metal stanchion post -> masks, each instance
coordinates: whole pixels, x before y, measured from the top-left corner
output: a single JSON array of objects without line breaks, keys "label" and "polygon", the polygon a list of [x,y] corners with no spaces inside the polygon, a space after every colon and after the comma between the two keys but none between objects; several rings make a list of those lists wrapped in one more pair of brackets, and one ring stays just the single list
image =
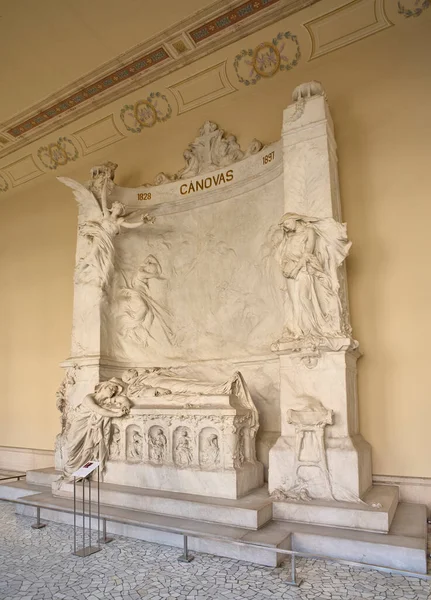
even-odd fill
[{"label": "metal stanchion post", "polygon": [[184,548],[183,553],[178,559],[178,561],[183,562],[187,562],[187,563],[191,562],[194,558],[194,557],[188,554],[188,539],[186,535],[183,536],[184,542]]},{"label": "metal stanchion post", "polygon": [[102,521],[103,523],[102,537],[100,540],[101,543],[105,544],[109,543],[113,541],[113,538],[107,536],[107,529],[106,524],[107,526],[107,521],[104,517]]},{"label": "metal stanchion post", "polygon": [[82,550],[83,554],[81,555],[85,556],[85,478],[82,478],[82,526],[83,530],[82,539]]},{"label": "metal stanchion post", "polygon": [[74,477],[73,482],[73,504],[74,512],[73,516],[74,536],[74,554],[76,554],[76,503],[76,477]]},{"label": "metal stanchion post", "polygon": [[296,577],[296,558],[295,554],[291,554],[291,580],[286,582],[287,584],[292,586],[299,587],[302,581],[303,580],[297,580]]},{"label": "metal stanchion post", "polygon": [[100,468],[101,467],[97,468],[97,498],[98,518],[98,528],[97,543],[100,550]]},{"label": "metal stanchion post", "polygon": [[92,532],[91,527],[91,474],[88,478],[89,492],[89,547],[91,550],[91,541],[92,543],[91,536]]},{"label": "metal stanchion post", "polygon": [[40,518],[40,507],[37,507],[36,512],[36,523],[35,523],[30,526],[34,529],[40,529],[46,527],[46,525],[45,523],[41,523]]}]

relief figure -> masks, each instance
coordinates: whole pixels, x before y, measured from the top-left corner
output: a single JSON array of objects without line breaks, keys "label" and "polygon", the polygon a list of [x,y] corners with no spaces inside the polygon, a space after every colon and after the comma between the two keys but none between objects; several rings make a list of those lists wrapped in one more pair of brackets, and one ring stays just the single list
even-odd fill
[{"label": "relief figure", "polygon": [[154,430],[150,432],[149,439],[149,455],[150,461],[157,463],[162,463],[165,457],[167,445],[167,440],[165,436],[162,428],[158,427],[151,429]]},{"label": "relief figure", "polygon": [[204,443],[204,447],[201,454],[201,464],[210,467],[214,467],[218,465],[220,461],[220,456],[219,439],[216,433],[209,434]]},{"label": "relief figure", "polygon": [[146,258],[133,277],[129,286],[121,288],[120,293],[123,303],[121,310],[120,325],[120,332],[126,338],[137,344],[148,346],[149,339],[154,337],[152,331],[155,325],[158,325],[158,330],[170,343],[173,333],[168,321],[171,316],[169,312],[151,296],[150,283],[153,279],[163,280],[162,269],[156,257],[150,254]]},{"label": "relief figure", "polygon": [[340,336],[348,334],[342,330],[342,308],[339,295],[339,283],[337,270],[347,256],[351,244],[347,238],[345,225],[337,222],[333,218],[319,219],[287,212],[283,217],[280,223],[282,238],[276,246],[276,256],[280,264],[286,287],[286,317],[283,340],[294,340],[302,338],[318,339],[323,337]]},{"label": "relief figure", "polygon": [[120,452],[121,434],[119,428],[115,425],[113,425],[112,430],[112,436],[109,451],[110,459],[118,459],[120,456]]},{"label": "relief figure", "polygon": [[188,432],[186,429],[180,431],[178,436],[176,440],[175,451],[175,461],[178,466],[186,467],[190,465],[193,459],[192,441]]},{"label": "relief figure", "polygon": [[238,433],[236,448],[234,455],[234,463],[235,467],[242,467],[246,459],[245,441],[244,430],[245,429],[241,428]]},{"label": "relief figure", "polygon": [[137,460],[142,458],[142,444],[143,438],[140,432],[135,429],[133,429],[127,433],[129,433],[128,438],[127,453],[127,457],[133,460]]}]

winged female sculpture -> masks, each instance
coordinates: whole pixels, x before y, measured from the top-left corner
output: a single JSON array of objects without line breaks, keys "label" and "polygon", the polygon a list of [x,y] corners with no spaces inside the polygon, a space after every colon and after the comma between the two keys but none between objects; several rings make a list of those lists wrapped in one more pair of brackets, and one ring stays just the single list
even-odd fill
[{"label": "winged female sculpture", "polygon": [[[72,188],[75,198],[86,213],[91,213],[94,217],[80,224],[78,228],[79,235],[85,237],[89,242],[89,249],[85,256],[81,258],[76,267],[76,281],[80,283],[92,283],[97,282],[103,289],[107,286],[113,266],[115,251],[113,241],[115,237],[121,233],[122,229],[135,229],[145,223],[153,223],[155,219],[147,214],[143,214],[138,210],[126,214],[126,208],[121,202],[115,201],[108,208],[108,198],[114,187],[113,179],[116,166],[113,162],[92,169],[92,180],[85,186],[67,177],[58,177],[59,181]],[[129,221],[128,218],[138,216],[139,221]]]}]

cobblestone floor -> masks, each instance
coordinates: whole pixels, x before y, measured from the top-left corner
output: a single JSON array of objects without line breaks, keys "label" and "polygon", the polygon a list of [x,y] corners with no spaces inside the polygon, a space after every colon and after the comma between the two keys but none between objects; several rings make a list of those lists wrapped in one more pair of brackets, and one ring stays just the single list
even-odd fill
[{"label": "cobblestone floor", "polygon": [[423,600],[431,598],[431,582],[413,578],[407,578],[369,570],[353,568],[333,563],[302,559],[298,561],[298,574],[304,581],[300,588],[290,588],[284,583],[290,577],[288,565],[276,569],[261,567],[238,561],[200,554],[189,564],[177,562],[179,550],[117,536],[114,542],[105,546],[101,552],[84,559],[71,555],[72,527],[51,522],[45,529],[34,530],[29,527],[33,519],[16,515],[12,505],[0,501],[0,600],[7,600],[163,600],[229,600],[244,599],[262,600],[275,599],[324,600],[366,599],[381,600]]}]

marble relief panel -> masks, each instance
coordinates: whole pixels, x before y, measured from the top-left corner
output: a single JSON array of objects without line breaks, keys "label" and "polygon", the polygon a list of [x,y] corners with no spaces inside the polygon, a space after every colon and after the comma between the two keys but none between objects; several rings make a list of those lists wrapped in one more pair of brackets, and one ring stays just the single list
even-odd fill
[{"label": "marble relief panel", "polygon": [[282,211],[281,182],[278,178],[251,191],[231,198],[220,195],[220,201],[191,210],[158,216],[153,224],[141,231],[134,230],[116,239],[116,264],[111,293],[105,304],[102,317],[105,353],[113,358],[151,365],[215,359],[237,358],[269,354],[271,342],[278,337],[283,315],[283,303],[279,272],[271,254],[270,231]]}]

